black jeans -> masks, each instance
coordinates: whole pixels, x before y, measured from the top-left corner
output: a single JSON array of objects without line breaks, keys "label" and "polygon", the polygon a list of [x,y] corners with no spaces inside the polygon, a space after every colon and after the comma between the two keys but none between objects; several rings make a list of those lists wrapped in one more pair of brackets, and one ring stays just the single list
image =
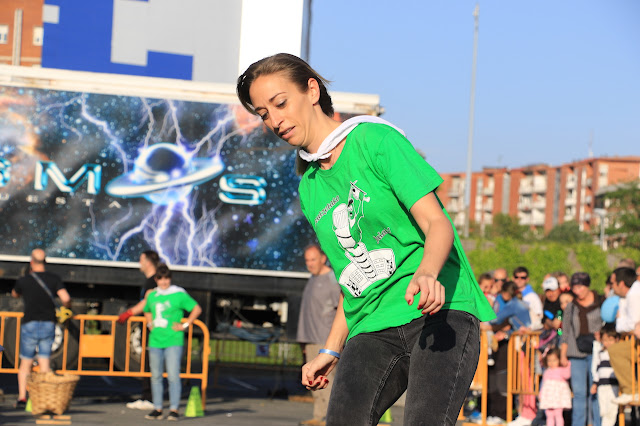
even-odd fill
[{"label": "black jeans", "polygon": [[403,326],[390,328],[376,332],[360,334],[350,339],[343,351],[330,399],[327,420],[327,426],[345,426],[376,425],[386,410],[407,390],[404,418],[404,425],[454,425],[466,396],[477,367],[480,346],[479,337],[479,322],[475,317],[465,312],[452,310],[443,310],[432,316],[421,317]]}]

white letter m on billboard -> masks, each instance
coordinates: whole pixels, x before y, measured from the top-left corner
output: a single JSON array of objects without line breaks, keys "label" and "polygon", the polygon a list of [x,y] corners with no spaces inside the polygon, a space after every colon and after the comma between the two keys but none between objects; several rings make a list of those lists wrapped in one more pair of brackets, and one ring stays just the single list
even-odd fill
[{"label": "white letter m on billboard", "polygon": [[101,186],[101,166],[96,164],[85,164],[68,180],[54,162],[38,161],[36,165],[34,184],[34,189],[42,191],[47,187],[49,177],[53,181],[60,191],[66,193],[74,193],[86,179],[87,184],[87,193],[92,194],[98,194]]}]

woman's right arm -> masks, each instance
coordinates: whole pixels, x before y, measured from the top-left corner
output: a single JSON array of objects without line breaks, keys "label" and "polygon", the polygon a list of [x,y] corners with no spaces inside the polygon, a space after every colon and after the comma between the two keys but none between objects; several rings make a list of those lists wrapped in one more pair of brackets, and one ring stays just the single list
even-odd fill
[{"label": "woman's right arm", "polygon": [[[306,387],[310,390],[324,389],[328,383],[326,376],[333,370],[339,359],[329,354],[319,353],[313,360],[302,367],[302,385]],[[344,296],[341,294],[335,317],[328,337],[326,342],[324,348],[339,353],[341,353],[348,336],[348,329],[344,312],[343,305]]]},{"label": "woman's right arm", "polygon": [[[562,366],[568,365],[568,359],[567,355],[569,339],[575,339],[572,326],[572,319],[573,309],[569,309],[569,306],[573,307],[570,302],[565,309],[563,317],[562,331],[563,331],[560,342],[560,362]],[[571,315],[567,315],[568,312]]]}]

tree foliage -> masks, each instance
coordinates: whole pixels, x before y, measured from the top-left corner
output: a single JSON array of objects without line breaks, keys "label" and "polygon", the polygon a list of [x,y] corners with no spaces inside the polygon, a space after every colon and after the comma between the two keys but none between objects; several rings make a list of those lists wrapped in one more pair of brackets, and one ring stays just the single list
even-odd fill
[{"label": "tree foliage", "polygon": [[493,219],[493,224],[486,227],[485,230],[485,235],[487,239],[505,238],[517,240],[530,239],[533,237],[532,233],[529,227],[525,225],[520,225],[518,218],[502,213],[497,213]]},{"label": "tree foliage", "polygon": [[580,231],[578,222],[570,221],[558,225],[552,229],[546,237],[547,240],[562,243],[570,243],[590,242],[592,238],[590,235],[584,232]]},{"label": "tree foliage", "polygon": [[611,224],[606,231],[607,235],[622,236],[625,246],[634,248],[640,250],[640,213],[640,181],[635,181],[629,183],[623,184],[615,190],[606,194],[606,198],[610,200],[611,204],[608,210]]},{"label": "tree foliage", "polygon": [[591,287],[597,291],[602,292],[607,275],[614,269],[621,258],[628,257],[640,262],[640,251],[627,248],[620,250],[605,252],[597,245],[586,243],[564,244],[546,241],[534,241],[527,244],[508,238],[499,238],[492,241],[480,241],[473,250],[467,250],[467,255],[475,275],[479,276],[482,272],[489,272],[499,268],[505,268],[510,276],[516,266],[525,266],[529,271],[531,284],[537,292],[542,293],[541,284],[546,274],[561,271],[570,276],[576,272],[583,271],[590,274],[592,283]]}]

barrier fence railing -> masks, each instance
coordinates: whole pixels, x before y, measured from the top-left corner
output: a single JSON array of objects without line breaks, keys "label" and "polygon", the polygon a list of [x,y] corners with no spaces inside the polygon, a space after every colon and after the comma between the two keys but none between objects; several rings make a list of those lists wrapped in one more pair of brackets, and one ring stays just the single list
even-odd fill
[{"label": "barrier fence railing", "polygon": [[[130,317],[126,324],[126,333],[120,337],[126,341],[124,353],[119,353],[116,341],[116,322],[119,316],[111,315],[95,315],[81,314],[71,318],[79,323],[78,332],[78,341],[77,368],[68,368],[76,363],[71,361],[69,351],[71,341],[69,327],[64,327],[62,346],[62,367],[56,369],[56,373],[67,373],[83,376],[150,377],[151,373],[145,369],[147,333],[146,321],[144,317]],[[208,383],[208,373],[210,349],[210,338],[209,331],[205,324],[198,319],[185,331],[186,337],[186,362],[180,373],[181,378],[197,379],[201,380],[201,393],[203,409],[206,402],[206,391]],[[14,367],[3,365],[3,357],[0,357],[0,373],[18,373],[17,365],[19,358],[20,336],[19,332],[23,313],[17,312],[0,312],[0,344],[12,352],[8,356],[14,360]],[[132,368],[131,360],[135,358],[132,353],[132,333],[134,329],[141,332],[139,343],[139,368]],[[86,369],[85,360],[104,359],[108,364],[106,369]],[[15,318],[15,340],[5,342],[8,318]],[[115,370],[115,356],[124,357],[124,369]],[[198,328],[199,347],[194,347],[194,327]],[[194,360],[194,350],[199,353],[200,360]],[[90,323],[94,327],[87,327]],[[97,334],[95,330],[101,330]]]},{"label": "barrier fence railing", "polygon": [[[480,392],[480,401],[481,425],[486,425],[487,415],[487,406],[488,398],[487,394],[488,390],[488,349],[489,345],[487,333],[486,331],[481,331],[480,340],[480,352],[478,364],[470,389]],[[464,422],[463,426],[477,425],[477,423],[472,423]],[[464,418],[463,413],[464,407],[463,407],[459,416],[459,420]]]},{"label": "barrier fence railing", "polygon": [[[631,394],[634,399],[625,405],[640,406],[640,399],[639,395],[640,388],[639,384],[640,372],[640,352],[638,346],[638,342],[634,334],[630,334],[624,337],[624,340],[629,342],[629,346],[628,350],[630,365],[629,376],[631,379]],[[625,424],[625,415],[623,410],[624,406],[621,404],[618,416],[618,424],[623,425]]]},{"label": "barrier fence railing", "polygon": [[540,332],[526,332],[524,333],[515,333],[510,337],[508,345],[507,372],[507,404],[506,421],[511,422],[513,415],[513,399],[515,395],[520,395],[519,403],[520,408],[519,412],[527,408],[535,412],[535,401],[539,392],[540,378],[540,370],[536,364],[538,361],[537,354]]},{"label": "barrier fence railing", "polygon": [[[124,357],[124,368],[119,371],[115,370],[116,342],[116,322],[119,317],[112,315],[77,315],[72,318],[79,323],[77,368],[69,368],[69,333],[69,328],[65,327],[62,342],[62,367],[57,369],[57,373],[67,373],[88,376],[150,377],[151,373],[145,369],[147,327],[145,317],[131,317],[126,325]],[[539,393],[540,381],[540,370],[536,365],[540,332],[513,333],[508,343],[507,374],[507,405],[506,420],[511,421],[513,417],[513,398],[520,395],[520,406],[528,405],[535,407],[535,399]],[[298,343],[282,343],[264,344],[267,349],[276,353],[259,354],[261,344],[249,342],[217,339],[214,344],[214,386],[217,379],[217,370],[220,365],[242,365],[255,364],[258,368],[268,366],[297,368],[301,362]],[[210,337],[208,327],[197,319],[187,330],[186,351],[186,365],[181,372],[180,377],[201,380],[202,402],[204,408],[208,381],[208,365],[210,357]],[[486,425],[487,413],[488,373],[488,335],[482,331],[478,366],[470,389],[480,391],[481,425]],[[14,360],[16,365],[12,367],[3,364],[4,360],[0,356],[0,373],[18,373],[17,362],[19,358],[20,333],[16,332],[11,344],[7,345],[7,319],[15,319],[15,329],[19,331],[23,314],[19,312],[0,312],[0,344],[11,351],[10,358]],[[635,336],[631,335],[626,337],[630,342],[630,370],[632,395],[637,395],[640,389],[640,354]],[[139,367],[133,369],[130,361],[132,357],[131,334],[137,324],[141,333],[140,344]],[[108,359],[107,370],[85,370],[84,360],[96,358]],[[100,334],[86,333],[88,321],[104,322],[108,324]],[[202,337],[198,347],[194,348],[194,326],[199,327]],[[200,353],[201,368],[194,368],[193,349]],[[640,400],[635,399],[629,405],[640,405]],[[620,416],[623,423],[624,415],[621,409]]]}]

